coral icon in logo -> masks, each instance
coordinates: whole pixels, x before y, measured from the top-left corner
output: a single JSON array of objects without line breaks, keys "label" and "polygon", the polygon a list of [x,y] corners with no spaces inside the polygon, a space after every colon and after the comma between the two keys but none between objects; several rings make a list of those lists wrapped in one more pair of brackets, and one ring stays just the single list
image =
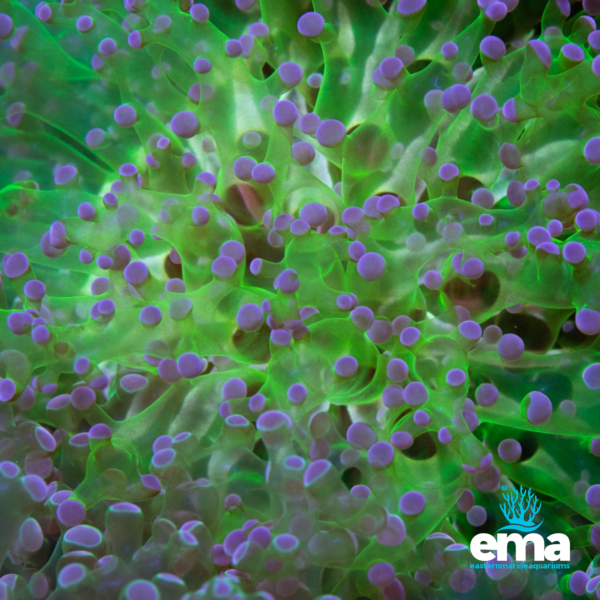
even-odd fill
[{"label": "coral icon in logo", "polygon": [[[499,531],[508,530],[513,530],[530,533],[538,529],[543,522],[543,518],[538,524],[534,524],[533,519],[540,510],[542,506],[536,495],[532,492],[531,487],[525,490],[521,484],[520,490],[514,489],[508,494],[504,493],[502,494],[507,503],[499,505],[509,524],[497,530]],[[506,485],[501,488],[506,491]]]}]

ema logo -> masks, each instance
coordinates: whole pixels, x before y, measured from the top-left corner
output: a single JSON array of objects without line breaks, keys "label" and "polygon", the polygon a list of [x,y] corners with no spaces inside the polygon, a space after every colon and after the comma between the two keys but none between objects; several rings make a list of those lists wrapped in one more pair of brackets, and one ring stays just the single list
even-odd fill
[{"label": "ema logo", "polygon": [[[512,541],[515,545],[515,561],[526,561],[526,547],[529,542],[534,544],[534,561],[568,562],[570,558],[570,539],[564,534],[557,533],[549,535],[546,539],[553,544],[546,546],[543,536],[533,532],[541,526],[543,520],[536,524],[532,521],[541,509],[541,503],[531,489],[524,490],[522,485],[519,490],[515,489],[511,493],[503,494],[506,503],[499,505],[509,524],[497,531],[514,530],[527,533],[527,535],[498,533],[496,538],[489,534],[477,534],[472,540],[470,546],[471,553],[477,560],[488,561],[497,558],[498,562],[508,561],[508,543]],[[507,486],[502,486],[502,491],[507,490]],[[497,556],[492,553],[497,551]]]}]

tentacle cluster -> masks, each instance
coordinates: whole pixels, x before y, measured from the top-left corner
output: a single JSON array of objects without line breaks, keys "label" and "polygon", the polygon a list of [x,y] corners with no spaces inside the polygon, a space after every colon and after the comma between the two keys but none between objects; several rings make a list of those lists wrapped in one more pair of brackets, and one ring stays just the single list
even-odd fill
[{"label": "tentacle cluster", "polygon": [[[51,2],[5,0],[0,6],[0,249],[2,253],[0,314],[0,598],[70,600],[277,600],[515,598],[600,597],[600,439],[598,429],[600,377],[600,198],[600,63],[599,2],[491,0],[217,0],[201,4],[186,0],[78,0]],[[540,505],[527,523],[541,523],[539,533],[567,532],[571,542],[571,570],[532,571],[474,567],[468,544],[475,533],[494,532],[504,523],[500,503],[519,488],[535,490]]]}]

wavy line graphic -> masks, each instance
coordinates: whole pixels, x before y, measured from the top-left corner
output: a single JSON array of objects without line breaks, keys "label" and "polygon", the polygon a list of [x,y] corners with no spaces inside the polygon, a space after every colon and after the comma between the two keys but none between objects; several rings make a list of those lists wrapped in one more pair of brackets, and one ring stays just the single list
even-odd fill
[{"label": "wavy line graphic", "polygon": [[529,527],[524,526],[515,524],[510,524],[499,529],[496,531],[501,531],[509,529],[515,530],[528,533],[532,532],[536,530],[540,527],[543,522],[543,519],[539,524]]}]

